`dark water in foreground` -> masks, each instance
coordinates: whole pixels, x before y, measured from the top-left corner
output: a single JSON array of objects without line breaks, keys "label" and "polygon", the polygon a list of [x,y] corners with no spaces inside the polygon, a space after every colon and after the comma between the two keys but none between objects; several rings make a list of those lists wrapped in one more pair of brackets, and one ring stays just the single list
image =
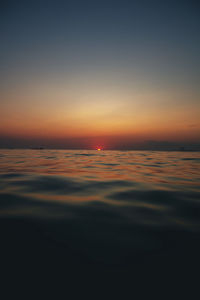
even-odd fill
[{"label": "dark water in foreground", "polygon": [[200,245],[200,153],[196,152],[100,151],[28,150],[0,150],[0,206],[1,248],[6,266],[10,273],[17,269],[22,268],[26,271],[35,269],[39,273],[45,272],[50,274],[52,270],[64,270],[65,274],[90,273],[122,274],[128,272],[133,275],[139,272],[145,273],[152,268],[160,271],[180,274],[194,274],[199,267]]}]

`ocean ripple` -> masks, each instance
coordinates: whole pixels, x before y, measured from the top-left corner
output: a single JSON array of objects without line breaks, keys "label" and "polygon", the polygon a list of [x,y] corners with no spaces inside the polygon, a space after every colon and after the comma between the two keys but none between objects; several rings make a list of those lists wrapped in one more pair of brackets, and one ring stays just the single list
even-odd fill
[{"label": "ocean ripple", "polygon": [[197,261],[197,254],[200,249],[200,191],[199,182],[200,176],[198,162],[200,158],[200,153],[115,151],[103,151],[99,153],[91,151],[21,150],[1,150],[0,157],[1,168],[0,173],[0,220],[4,233],[2,238],[3,250],[6,254],[13,246],[20,257],[37,253],[37,260],[45,259],[41,253],[49,252],[53,256],[57,255],[69,266],[79,265],[104,269],[111,268],[130,269],[144,261],[149,264],[159,265],[163,256],[168,264],[176,262],[181,252],[187,260],[192,255]]}]

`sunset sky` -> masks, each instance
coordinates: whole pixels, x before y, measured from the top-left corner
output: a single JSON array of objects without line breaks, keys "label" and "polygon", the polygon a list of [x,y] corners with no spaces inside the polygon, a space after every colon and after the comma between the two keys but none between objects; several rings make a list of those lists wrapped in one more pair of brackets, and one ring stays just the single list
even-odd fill
[{"label": "sunset sky", "polygon": [[0,147],[29,147],[43,145],[48,147],[79,148],[92,148],[101,147],[106,149],[129,148],[150,143],[150,141],[184,144],[200,144],[200,4],[196,1],[133,1],[108,1],[68,1],[54,0],[44,1],[22,1],[2,1],[0,9],[0,80]]}]

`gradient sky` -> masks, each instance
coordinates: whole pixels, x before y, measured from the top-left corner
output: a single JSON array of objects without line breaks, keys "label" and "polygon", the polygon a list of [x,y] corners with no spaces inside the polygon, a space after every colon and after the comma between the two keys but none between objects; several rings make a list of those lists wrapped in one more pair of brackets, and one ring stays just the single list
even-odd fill
[{"label": "gradient sky", "polygon": [[0,121],[0,147],[45,145],[49,147],[84,148],[130,148],[151,141],[166,141],[184,144],[191,143],[200,143],[200,7],[199,1],[116,1],[74,1],[27,1],[2,1],[0,9]]}]

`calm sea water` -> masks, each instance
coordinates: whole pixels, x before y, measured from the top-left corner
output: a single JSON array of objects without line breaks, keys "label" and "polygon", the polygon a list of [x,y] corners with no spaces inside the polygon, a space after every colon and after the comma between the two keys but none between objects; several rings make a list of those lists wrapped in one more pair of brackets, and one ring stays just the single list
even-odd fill
[{"label": "calm sea water", "polygon": [[120,271],[128,270],[132,272],[137,269],[146,270],[147,266],[177,267],[173,270],[189,267],[193,270],[199,265],[200,241],[200,152],[110,151],[77,151],[55,150],[0,150],[0,212],[2,249],[6,261],[13,266],[26,262],[27,266],[32,267],[36,265],[65,267],[67,270]]}]

